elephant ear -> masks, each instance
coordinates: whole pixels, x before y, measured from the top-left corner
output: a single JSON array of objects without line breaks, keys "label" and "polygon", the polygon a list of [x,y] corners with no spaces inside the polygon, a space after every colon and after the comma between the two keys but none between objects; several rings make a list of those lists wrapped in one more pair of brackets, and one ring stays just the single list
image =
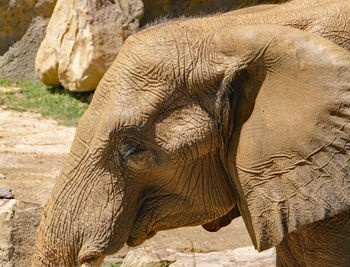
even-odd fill
[{"label": "elephant ear", "polygon": [[[280,26],[253,26],[224,28],[214,36],[213,41],[220,56],[227,66],[224,74],[223,93],[219,94],[223,98],[237,98],[229,116],[221,116],[221,125],[233,124],[232,132],[223,134],[231,137],[226,144],[230,172],[239,196],[238,205],[254,244],[259,251],[267,249],[280,243],[284,236],[301,226],[333,216],[349,209],[350,205],[350,76],[350,53],[337,45],[315,34]],[[227,103],[231,100],[220,100],[219,103]],[[226,110],[219,114],[229,114]]]}]

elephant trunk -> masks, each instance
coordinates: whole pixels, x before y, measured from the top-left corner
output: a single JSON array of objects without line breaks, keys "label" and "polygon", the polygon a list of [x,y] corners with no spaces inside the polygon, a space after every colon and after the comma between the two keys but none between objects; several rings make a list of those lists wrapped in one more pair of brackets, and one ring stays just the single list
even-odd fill
[{"label": "elephant trunk", "polygon": [[[127,190],[125,190],[124,179],[117,177],[110,171],[109,160],[101,161],[97,164],[92,153],[86,153],[82,159],[78,161],[74,155],[70,152],[62,172],[45,207],[38,233],[36,246],[32,264],[33,267],[44,266],[99,266],[105,255],[111,254],[120,249],[126,241],[131,230],[132,223],[136,214],[129,205],[136,206],[133,197],[126,199]],[[75,161],[71,160],[75,157]]]},{"label": "elephant trunk", "polygon": [[[64,235],[60,237],[56,236],[55,232],[51,226],[52,224],[49,219],[52,215],[52,202],[50,198],[45,207],[42,217],[38,232],[36,245],[32,263],[32,267],[43,266],[66,266],[77,265],[74,261],[71,260],[75,258],[76,251],[68,250],[68,247],[64,248],[65,239]],[[64,221],[61,225],[68,225]],[[58,219],[54,219],[54,221],[58,222]],[[62,241],[61,245],[58,241]]]}]

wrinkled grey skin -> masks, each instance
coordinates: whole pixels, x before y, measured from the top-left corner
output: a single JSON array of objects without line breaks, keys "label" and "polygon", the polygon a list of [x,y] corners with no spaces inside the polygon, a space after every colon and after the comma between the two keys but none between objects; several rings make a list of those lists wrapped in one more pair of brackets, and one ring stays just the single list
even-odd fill
[{"label": "wrinkled grey skin", "polygon": [[[259,252],[276,245],[279,265],[312,265],[313,257],[308,257],[320,236],[307,239],[305,232],[334,233],[338,238],[328,250],[329,241],[321,243],[319,251],[322,263],[344,265],[350,262],[348,250],[349,229],[338,225],[349,225],[350,185],[348,170],[350,130],[349,122],[350,108],[349,2],[345,1],[303,1],[299,0],[282,6],[240,15],[231,14],[173,22],[148,28],[128,38],[113,64],[101,81],[90,106],[79,123],[74,141],[60,176],[46,205],[39,231],[33,266],[69,266],[73,265],[98,266],[104,257],[117,251],[127,242],[131,246],[138,245],[159,231],[179,227],[203,224],[209,230],[216,230],[238,214],[231,211],[237,206],[244,219],[253,242]],[[288,252],[292,246],[299,257],[292,257]]]}]

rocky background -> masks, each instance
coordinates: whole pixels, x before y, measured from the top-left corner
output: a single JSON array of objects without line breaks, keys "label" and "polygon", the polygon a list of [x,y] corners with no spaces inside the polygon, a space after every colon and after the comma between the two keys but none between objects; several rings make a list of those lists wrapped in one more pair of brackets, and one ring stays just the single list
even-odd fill
[{"label": "rocky background", "polygon": [[33,79],[38,77],[47,85],[62,85],[69,91],[91,91],[95,89],[99,81],[114,59],[126,38],[140,29],[147,24],[164,17],[171,18],[182,16],[195,16],[227,11],[241,7],[264,3],[281,3],[287,0],[56,0],[34,0],[0,0],[0,77],[29,78]]},{"label": "rocky background", "polygon": [[36,78],[34,66],[35,57],[40,44],[45,35],[45,30],[50,18],[56,3],[56,0],[0,0],[0,77],[31,78]]}]

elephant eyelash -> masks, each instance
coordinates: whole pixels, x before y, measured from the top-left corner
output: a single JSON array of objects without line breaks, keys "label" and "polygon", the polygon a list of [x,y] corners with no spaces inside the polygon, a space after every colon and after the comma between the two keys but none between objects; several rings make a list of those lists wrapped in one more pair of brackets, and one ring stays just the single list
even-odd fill
[{"label": "elephant eyelash", "polygon": [[133,148],[129,150],[124,153],[121,154],[121,158],[124,160],[130,155],[134,153],[136,149],[137,148]]},{"label": "elephant eyelash", "polygon": [[120,153],[121,158],[124,160],[130,156],[133,155],[138,154],[147,150],[145,149],[139,145],[135,145],[125,144],[122,149],[124,151]]}]

